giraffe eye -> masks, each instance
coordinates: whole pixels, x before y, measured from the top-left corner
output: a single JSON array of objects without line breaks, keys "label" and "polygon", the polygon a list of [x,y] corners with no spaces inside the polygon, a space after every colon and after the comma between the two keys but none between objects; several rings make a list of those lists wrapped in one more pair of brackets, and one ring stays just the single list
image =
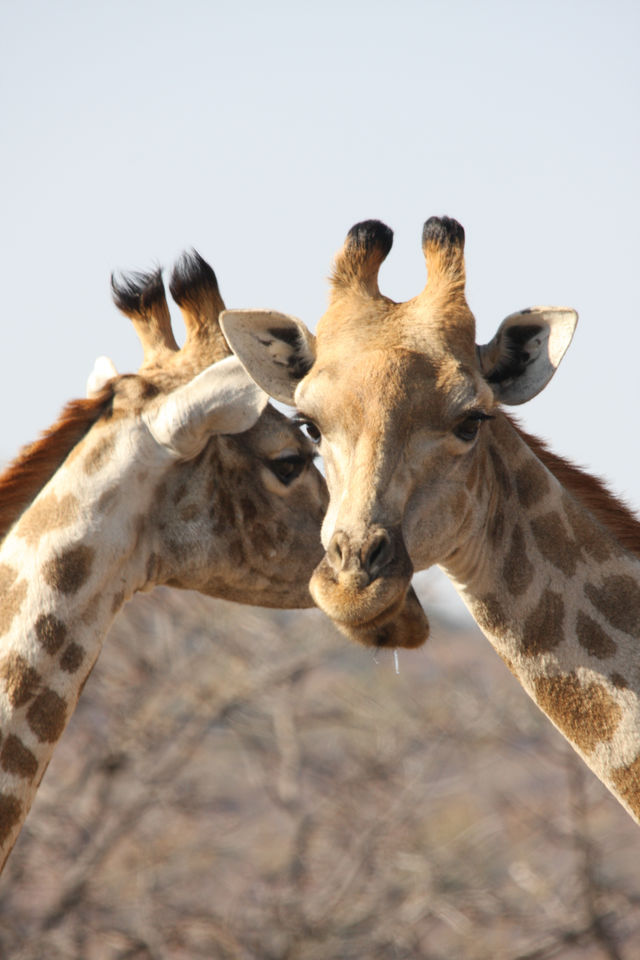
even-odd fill
[{"label": "giraffe eye", "polygon": [[301,456],[294,455],[267,461],[267,466],[280,482],[288,486],[301,474],[305,467],[307,462],[307,458]]},{"label": "giraffe eye", "polygon": [[321,441],[321,432],[314,422],[301,416],[299,416],[294,419],[303,433],[312,443],[317,444]]},{"label": "giraffe eye", "polygon": [[469,415],[454,428],[454,434],[460,439],[469,443],[475,439],[478,433],[481,422],[494,418],[480,411],[475,411]]}]

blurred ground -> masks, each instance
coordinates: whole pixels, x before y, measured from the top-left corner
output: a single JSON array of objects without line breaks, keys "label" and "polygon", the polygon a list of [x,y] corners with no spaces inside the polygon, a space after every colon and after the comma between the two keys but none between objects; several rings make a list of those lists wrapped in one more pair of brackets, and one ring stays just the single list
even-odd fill
[{"label": "blurred ground", "polygon": [[120,614],[42,785],[38,798],[0,883],[0,956],[12,960],[191,960],[210,957],[225,960],[498,960],[633,960],[640,956],[640,833],[629,817],[579,761],[525,695],[475,627],[447,616],[430,579],[419,585],[432,619],[433,635],[425,650],[400,653],[398,676],[390,652],[374,656],[339,637],[319,612],[264,612],[165,589],[138,598]]}]

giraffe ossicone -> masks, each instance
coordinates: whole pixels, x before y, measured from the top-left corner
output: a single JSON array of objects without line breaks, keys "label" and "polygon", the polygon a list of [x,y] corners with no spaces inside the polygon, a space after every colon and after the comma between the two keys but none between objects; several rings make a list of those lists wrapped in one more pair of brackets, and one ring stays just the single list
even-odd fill
[{"label": "giraffe ossicone", "polygon": [[540,441],[523,433],[502,407],[526,402],[548,384],[571,341],[578,317],[570,307],[533,307],[505,318],[491,342],[477,346],[474,319],[465,297],[464,229],[454,219],[433,217],[424,224],[422,239],[428,282],[417,296],[400,304],[379,292],[378,269],[391,248],[392,232],[377,220],[355,224],[335,260],[328,307],[314,335],[297,319],[267,311],[226,311],[220,319],[228,341],[255,381],[270,394],[292,403],[316,440],[324,460],[330,498],[321,533],[325,552],[309,584],[316,602],[346,634],[366,643],[414,647],[428,635],[427,620],[407,615],[411,573],[437,564],[447,573],[485,634],[535,701],[639,823],[640,810],[640,522],[600,482],[549,451]]},{"label": "giraffe ossicone", "polygon": [[186,340],[178,349],[160,272],[130,275],[113,281],[115,303],[131,318],[145,352],[138,375],[118,375],[111,361],[101,359],[89,379],[86,399],[71,402],[55,425],[20,454],[0,479],[0,867],[11,850],[51,756],[101,648],[102,641],[117,611],[137,591],[164,584],[241,602],[272,607],[311,607],[307,582],[322,553],[320,527],[327,500],[323,478],[313,465],[314,447],[288,418],[267,404],[267,395],[251,381],[230,351],[217,321],[224,306],[212,268],[194,252],[184,255],[174,269],[169,287],[185,318]]}]

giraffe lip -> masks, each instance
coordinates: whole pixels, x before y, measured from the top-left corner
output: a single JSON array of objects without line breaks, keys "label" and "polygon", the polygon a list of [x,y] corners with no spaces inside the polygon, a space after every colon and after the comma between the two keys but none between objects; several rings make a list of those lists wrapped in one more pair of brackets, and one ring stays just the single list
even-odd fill
[{"label": "giraffe lip", "polygon": [[397,616],[403,607],[406,599],[407,591],[402,591],[387,607],[372,617],[365,619],[350,619],[335,618],[336,624],[340,627],[344,627],[369,631],[375,631],[382,627]]},{"label": "giraffe lip", "polygon": [[411,572],[374,580],[363,589],[358,585],[357,578],[339,578],[328,576],[327,563],[323,559],[312,576],[309,586],[314,601],[332,620],[337,628],[350,639],[367,646],[414,648],[424,643],[429,634],[429,621],[411,585]]},{"label": "giraffe lip", "polygon": [[397,648],[395,647],[412,648],[420,646],[427,640],[430,630],[429,621],[413,588],[410,588],[379,614],[367,621],[352,623],[335,620],[335,624],[340,631],[350,639],[367,646]]},{"label": "giraffe lip", "polygon": [[372,629],[383,625],[397,614],[404,604],[411,577],[411,571],[401,571],[400,575],[383,577],[379,577],[369,582],[357,570],[355,574],[335,576],[324,557],[310,578],[309,589],[316,603],[334,622],[350,627]]}]

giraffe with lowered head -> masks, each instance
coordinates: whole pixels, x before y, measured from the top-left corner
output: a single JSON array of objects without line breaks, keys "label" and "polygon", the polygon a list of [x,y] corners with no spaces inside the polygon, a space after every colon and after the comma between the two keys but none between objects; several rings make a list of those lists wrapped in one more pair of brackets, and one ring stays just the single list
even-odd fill
[{"label": "giraffe with lowered head", "polygon": [[116,305],[131,318],[143,346],[144,358],[138,374],[120,376],[104,357],[90,379],[90,397],[69,404],[55,425],[17,457],[0,479],[0,866],[6,861],[54,750],[101,648],[102,641],[116,613],[134,592],[165,584],[245,603],[281,608],[312,606],[307,580],[321,556],[320,527],[327,499],[323,479],[313,465],[314,447],[286,417],[274,409],[231,354],[217,323],[223,304],[212,268],[195,253],[183,255],[173,272],[169,289],[183,312],[187,337],[181,350],[176,344],[160,272],[130,275],[112,283]]},{"label": "giraffe with lowered head", "polygon": [[540,440],[525,434],[502,408],[533,398],[550,380],[572,338],[578,315],[566,308],[536,307],[507,317],[489,344],[476,347],[474,318],[465,299],[464,230],[454,219],[430,218],[424,226],[423,245],[429,280],[420,295],[399,304],[380,293],[377,276],[393,240],[391,230],[376,220],[353,226],[335,262],[329,306],[313,336],[299,320],[266,311],[225,313],[220,320],[230,344],[256,382],[276,398],[295,405],[324,458],[330,501],[321,534],[326,552],[309,584],[316,602],[344,632],[371,643],[416,646],[426,638],[428,625],[408,591],[412,572],[438,564],[448,574],[479,625],[525,689],[634,818],[640,823],[640,523],[599,481],[551,453]]}]

